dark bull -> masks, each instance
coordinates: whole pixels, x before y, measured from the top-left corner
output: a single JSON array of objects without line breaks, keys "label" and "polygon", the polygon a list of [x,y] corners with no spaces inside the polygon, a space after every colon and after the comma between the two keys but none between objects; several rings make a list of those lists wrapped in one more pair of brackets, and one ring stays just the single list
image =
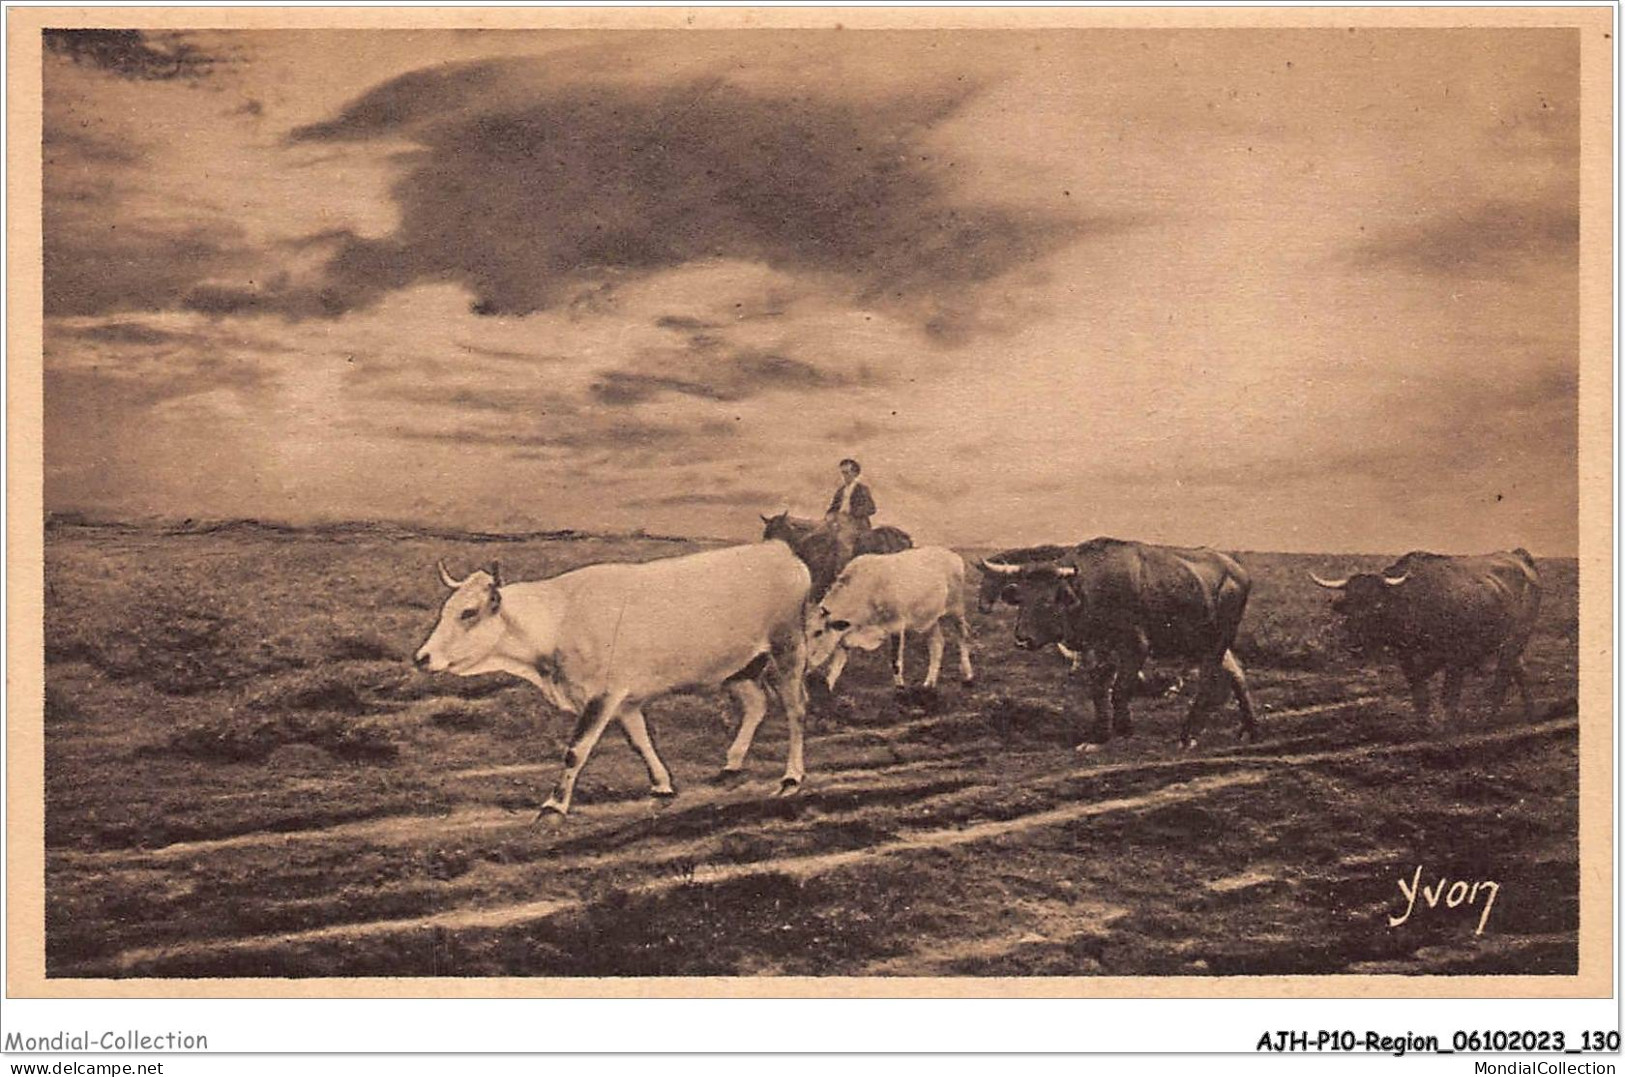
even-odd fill
[{"label": "dark bull", "polygon": [[982,571],[1006,582],[1001,597],[1020,607],[1015,632],[1017,646],[1033,651],[1058,642],[1075,652],[1095,654],[1097,662],[1087,675],[1096,723],[1079,748],[1108,741],[1113,732],[1131,733],[1130,701],[1144,664],[1151,658],[1181,660],[1199,667],[1199,684],[1180,731],[1181,744],[1192,745],[1206,712],[1221,701],[1227,687],[1237,700],[1246,736],[1256,738],[1254,713],[1241,667],[1231,651],[1252,584],[1245,570],[1233,558],[1213,550],[1173,548],[1104,538],[1085,542],[1054,562],[1007,564],[991,559],[978,564]]},{"label": "dark bull", "polygon": [[1520,659],[1532,631],[1540,606],[1540,578],[1531,555],[1523,549],[1477,556],[1457,557],[1418,551],[1409,553],[1379,573],[1359,573],[1333,581],[1311,575],[1317,584],[1339,593],[1331,609],[1340,616],[1351,647],[1358,653],[1388,652],[1396,659],[1408,682],[1417,714],[1426,721],[1431,711],[1428,682],[1437,672],[1444,671],[1443,700],[1450,718],[1458,717],[1465,674],[1495,657],[1498,666],[1489,693],[1490,718],[1499,712],[1510,684],[1518,685],[1528,719],[1534,717],[1534,704]]}]

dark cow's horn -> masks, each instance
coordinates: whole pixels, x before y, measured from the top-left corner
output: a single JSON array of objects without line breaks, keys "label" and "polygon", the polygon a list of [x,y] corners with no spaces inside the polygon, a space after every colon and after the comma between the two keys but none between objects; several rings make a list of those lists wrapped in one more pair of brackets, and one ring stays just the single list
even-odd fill
[{"label": "dark cow's horn", "polygon": [[1383,578],[1385,585],[1392,587],[1396,587],[1405,583],[1409,576],[1409,573],[1396,578],[1392,578],[1384,576]]},{"label": "dark cow's horn", "polygon": [[461,581],[451,576],[443,560],[437,562],[437,567],[441,581],[447,587],[454,590],[459,588],[466,582],[466,578]]},{"label": "dark cow's horn", "polygon": [[979,560],[976,565],[980,570],[994,575],[1007,576],[1018,575],[1021,571],[1020,566],[1006,564],[985,560]]},{"label": "dark cow's horn", "polygon": [[1348,582],[1348,578],[1344,578],[1340,580],[1326,580],[1311,572],[1310,577],[1315,583],[1324,588],[1338,590],[1342,590],[1346,589]]}]

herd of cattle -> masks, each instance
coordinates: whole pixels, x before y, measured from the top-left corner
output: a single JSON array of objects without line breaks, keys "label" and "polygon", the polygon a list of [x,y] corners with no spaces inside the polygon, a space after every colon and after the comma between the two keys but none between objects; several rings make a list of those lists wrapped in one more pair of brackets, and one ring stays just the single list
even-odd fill
[{"label": "herd of cattle", "polygon": [[[419,669],[465,676],[504,671],[536,685],[553,705],[579,718],[564,757],[564,772],[541,813],[567,813],[578,776],[608,725],[618,722],[648,769],[653,796],[673,796],[671,777],[648,735],[643,706],[677,690],[723,686],[737,699],[742,715],[719,780],[738,779],[771,695],[780,701],[789,726],[788,758],[778,794],[792,795],[805,780],[803,751],[808,672],[826,667],[825,684],[833,690],[852,649],[873,650],[890,639],[895,685],[904,687],[904,647],[908,632],[928,633],[927,688],[938,681],[948,623],[957,635],[961,678],[973,683],[963,557],[942,547],[917,548],[895,527],[845,537],[816,522],[765,516],[764,541],[648,562],[595,564],[540,581],[504,584],[497,564],[457,580],[440,565],[441,581],[453,591],[415,661]],[[1256,736],[1254,711],[1234,645],[1252,587],[1248,572],[1235,558],[1216,551],[1098,538],[1076,545],[1011,549],[978,562],[982,612],[1001,602],[1018,607],[1014,642],[1025,650],[1059,647],[1088,686],[1095,722],[1079,750],[1091,750],[1130,730],[1130,700],[1144,686],[1144,665],[1153,658],[1197,666],[1199,680],[1179,734],[1182,746],[1192,746],[1206,713],[1232,694],[1248,738]],[[1405,674],[1420,717],[1430,713],[1428,681],[1442,669],[1445,708],[1457,715],[1465,672],[1495,658],[1491,705],[1497,710],[1514,683],[1531,718],[1535,707],[1519,660],[1538,615],[1541,584],[1531,555],[1520,549],[1472,558],[1411,552],[1381,572],[1314,582],[1337,593],[1333,606],[1356,653],[1391,653]]]}]

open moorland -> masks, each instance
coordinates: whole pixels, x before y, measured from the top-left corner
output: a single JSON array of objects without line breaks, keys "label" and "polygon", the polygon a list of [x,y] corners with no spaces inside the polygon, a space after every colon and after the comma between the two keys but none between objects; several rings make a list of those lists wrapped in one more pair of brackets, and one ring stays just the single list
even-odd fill
[{"label": "open moorland", "polygon": [[[1543,560],[1544,609],[1525,659],[1540,712],[1528,721],[1514,701],[1492,722],[1478,708],[1488,675],[1469,680],[1463,720],[1417,721],[1397,670],[1353,663],[1339,648],[1324,594],[1305,577],[1380,566],[1386,558],[1241,553],[1256,582],[1238,651],[1261,713],[1258,743],[1237,739],[1233,705],[1215,715],[1195,751],[1179,752],[1173,738],[1191,689],[1136,702],[1136,735],[1089,756],[1072,750],[1086,712],[1058,654],[1019,652],[1009,638],[1013,611],[976,614],[978,684],[896,695],[882,653],[855,656],[835,699],[820,701],[807,746],[808,786],[794,799],[772,798],[784,764],[785,724],[770,711],[741,787],[713,788],[733,722],[724,693],[675,696],[648,707],[650,727],[680,791],[668,805],[650,802],[642,763],[620,737],[606,736],[583,775],[570,819],[555,830],[533,825],[573,723],[514,678],[428,676],[409,666],[444,600],[435,559],[460,572],[499,557],[508,580],[538,578],[597,561],[671,557],[697,544],[649,537],[455,535],[373,526],[294,530],[248,523],[163,529],[53,522],[45,534],[46,958],[49,977],[253,976],[1120,975],[1574,973],[1577,963],[1577,580],[1573,561]],[[924,646],[909,650],[910,681],[924,674]]]}]

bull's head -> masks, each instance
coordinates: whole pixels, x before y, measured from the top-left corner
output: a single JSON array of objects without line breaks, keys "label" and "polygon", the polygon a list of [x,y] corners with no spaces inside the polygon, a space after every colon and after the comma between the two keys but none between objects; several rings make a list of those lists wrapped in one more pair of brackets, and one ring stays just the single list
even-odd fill
[{"label": "bull's head", "polygon": [[416,667],[432,672],[462,673],[480,664],[494,650],[505,631],[499,612],[502,604],[500,566],[493,561],[487,570],[475,572],[460,580],[452,576],[441,561],[437,566],[441,582],[453,592],[444,603],[438,623],[415,657]]},{"label": "bull's head", "polygon": [[1061,561],[1070,552],[1069,548],[1058,546],[1043,546],[1009,551],[984,561],[977,562],[975,566],[983,572],[978,592],[978,608],[982,614],[991,614],[999,603],[1015,604],[1018,593],[1012,586],[1008,577],[1013,569],[1018,569],[1022,566]]},{"label": "bull's head", "polygon": [[1394,626],[1395,603],[1403,593],[1408,574],[1395,577],[1379,573],[1357,573],[1342,579],[1327,580],[1311,573],[1311,578],[1317,585],[1337,593],[1331,607],[1333,612],[1343,618],[1344,634],[1351,647],[1358,652],[1380,646],[1386,641]]},{"label": "bull's head", "polygon": [[1006,564],[995,561],[981,561],[977,566],[984,574],[984,593],[990,581],[1000,581],[995,593],[998,600],[1019,607],[1015,631],[1015,641],[1018,647],[1027,650],[1038,650],[1065,639],[1067,622],[1077,611],[1083,600],[1073,581],[1077,572],[1076,566],[1052,563]]},{"label": "bull's head", "polygon": [[979,611],[984,614],[991,614],[1000,601],[1007,601],[1004,597],[1007,593],[1014,599],[1016,590],[1006,577],[988,568],[986,562],[978,562],[977,566],[982,572],[978,593],[977,603]]}]

